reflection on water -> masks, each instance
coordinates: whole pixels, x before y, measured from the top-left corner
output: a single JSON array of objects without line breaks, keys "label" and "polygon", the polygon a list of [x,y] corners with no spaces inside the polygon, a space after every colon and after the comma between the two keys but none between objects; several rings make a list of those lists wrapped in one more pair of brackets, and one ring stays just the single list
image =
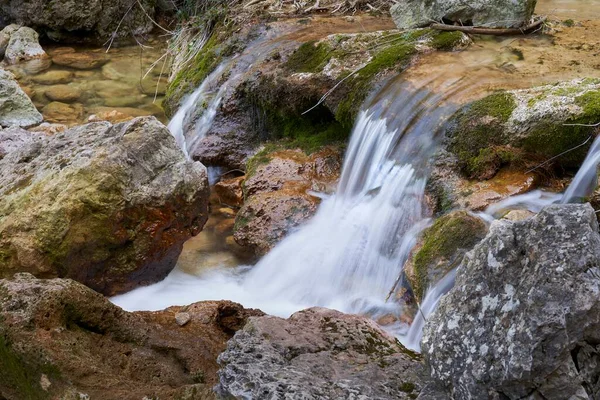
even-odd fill
[{"label": "reflection on water", "polygon": [[108,53],[102,48],[91,48],[82,46],[62,47],[55,45],[43,45],[52,60],[39,60],[8,67],[16,76],[24,90],[30,97],[47,122],[73,125],[87,122],[91,115],[100,115],[112,112],[113,119],[151,115],[166,123],[166,118],[161,106],[166,89],[169,66],[161,62],[144,77],[152,64],[162,56],[167,48],[165,38],[152,38],[143,45],[133,45],[117,48],[112,47]]}]

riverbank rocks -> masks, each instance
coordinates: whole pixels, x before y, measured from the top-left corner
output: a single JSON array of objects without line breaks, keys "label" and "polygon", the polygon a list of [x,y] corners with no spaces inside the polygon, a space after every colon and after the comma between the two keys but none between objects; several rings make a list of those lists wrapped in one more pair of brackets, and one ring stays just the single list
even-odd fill
[{"label": "riverbank rocks", "polygon": [[488,236],[468,254],[458,271],[455,287],[441,301],[438,308],[427,322],[422,341],[423,352],[433,377],[448,390],[448,396],[458,399],[507,399],[542,398],[551,400],[596,398],[600,392],[599,380],[600,372],[597,366],[600,325],[600,237],[594,209],[587,205],[555,205],[547,207],[536,216],[520,222],[504,220],[493,223]]},{"label": "riverbank rocks", "polygon": [[227,350],[219,356],[219,384],[216,389],[217,393],[224,398],[251,398],[256,400],[282,398],[325,399],[415,399],[421,388],[422,367],[419,356],[407,350],[369,319],[320,308],[313,308],[293,314],[288,320],[270,316],[251,317],[245,327],[237,333],[227,346]]},{"label": "riverbank rocks", "polygon": [[15,126],[26,127],[35,125],[41,123],[43,119],[41,114],[39,113],[30,99],[20,87],[13,75],[9,72],[0,68],[0,124],[2,127]]},{"label": "riverbank rocks", "polygon": [[414,0],[400,0],[392,6],[390,12],[394,21],[399,29],[410,29],[426,27],[435,22],[442,23],[495,28],[518,28],[527,25],[530,21],[536,6],[537,0],[519,0],[508,2],[501,0],[478,0],[467,2],[456,0],[434,0],[430,1]]},{"label": "riverbank rocks", "polygon": [[321,199],[309,193],[311,191],[329,193],[333,191],[341,170],[342,162],[342,153],[340,148],[328,147],[310,156],[299,150],[282,150],[270,152],[264,150],[253,157],[248,164],[246,177],[243,184],[244,203],[237,215],[234,230],[234,237],[237,243],[250,248],[257,254],[261,255],[266,253],[292,230],[314,215]]},{"label": "riverbank rocks", "polygon": [[161,280],[172,270],[186,240],[200,232],[208,217],[208,186],[206,170],[201,164],[187,161],[167,129],[152,116],[114,125],[106,122],[83,125],[42,139],[6,155],[0,162],[0,277],[8,277],[17,272],[29,272],[39,277],[67,277],[77,280],[102,293],[112,295]]},{"label": "riverbank rocks", "polygon": [[[572,81],[521,90],[497,92],[464,107],[449,122],[447,133],[449,150],[457,157],[461,169],[468,177],[478,179],[490,179],[504,166],[513,166],[522,170],[534,167],[554,157],[561,155],[554,161],[563,169],[575,169],[579,167],[591,144],[590,137],[595,135],[597,131],[595,127],[591,126],[600,122],[600,79],[580,79]],[[587,144],[573,149],[587,142]]]},{"label": "riverbank rocks", "polygon": [[404,273],[418,302],[421,303],[429,287],[437,283],[442,278],[461,263],[466,252],[470,250],[485,237],[488,229],[486,223],[479,218],[464,211],[456,211],[441,217],[436,220],[431,227],[425,229],[420,236],[419,242],[413,250],[409,259],[404,268]]},{"label": "riverbank rocks", "polygon": [[105,54],[94,52],[65,52],[53,56],[52,59],[53,63],[62,66],[68,67],[79,70],[93,70],[101,67],[109,61],[109,57]]},{"label": "riverbank rocks", "polygon": [[174,307],[164,311],[129,313],[112,304],[103,296],[74,281],[66,279],[39,280],[28,274],[19,274],[10,280],[0,280],[0,397],[7,400],[38,399],[78,399],[135,400],[155,398],[190,400],[205,400],[214,398],[211,388],[217,381],[217,357],[226,347],[226,343],[251,315],[263,315],[259,311],[243,309],[240,305],[230,302],[203,302],[184,307],[190,319],[185,326],[179,327],[175,317],[183,308]]},{"label": "riverbank rocks", "polygon": [[37,59],[48,58],[48,56],[39,44],[39,36],[36,31],[28,27],[18,27],[11,25],[7,27],[0,33],[3,37],[2,42],[8,35],[9,39],[4,52],[4,60],[9,64],[14,64]]},{"label": "riverbank rocks", "polygon": [[[283,139],[306,151],[313,151],[326,145],[346,142],[361,104],[386,78],[407,68],[418,55],[437,50],[451,51],[469,44],[469,39],[463,33],[422,30],[407,33],[394,30],[390,20],[361,16],[348,20],[340,18],[325,22],[315,19],[291,19],[240,27],[235,33],[215,32],[199,53],[185,67],[176,65],[163,104],[167,115],[173,115],[187,97],[209,78],[204,85],[205,89],[218,92],[218,102],[212,103],[203,96],[184,120],[184,131],[192,135],[199,130],[207,133],[193,144],[189,155],[203,163],[233,169],[242,169],[245,162],[263,142]],[[273,42],[273,48],[269,53],[245,47],[252,43],[267,43],[278,37],[284,39]],[[194,47],[193,36],[187,41],[181,40],[180,57]],[[228,63],[225,54],[234,51],[241,56]],[[211,117],[210,130],[206,124],[206,115]],[[290,41],[288,32],[297,32]]]},{"label": "riverbank rocks", "polygon": [[0,15],[4,21],[15,23],[31,27],[46,35],[55,41],[68,42],[79,42],[86,41],[101,44],[108,39],[120,39],[151,32],[153,25],[151,19],[154,15],[154,1],[144,0],[134,4],[125,0],[92,0],[84,2],[65,0],[56,0],[49,3],[44,0],[8,0],[0,3]]}]

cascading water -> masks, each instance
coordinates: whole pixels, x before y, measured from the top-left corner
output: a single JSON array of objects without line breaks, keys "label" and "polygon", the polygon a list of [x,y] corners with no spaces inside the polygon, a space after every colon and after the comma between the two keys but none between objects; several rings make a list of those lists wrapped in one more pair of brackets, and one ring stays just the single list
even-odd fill
[{"label": "cascading water", "polygon": [[159,309],[176,304],[187,304],[201,300],[225,298],[239,302],[249,307],[257,307],[271,314],[285,316],[310,306],[322,306],[347,312],[367,314],[374,316],[398,312],[398,304],[386,301],[386,295],[399,274],[415,242],[419,230],[425,223],[424,195],[429,158],[436,146],[438,134],[446,118],[456,109],[456,105],[445,101],[453,94],[455,81],[446,86],[434,92],[425,88],[416,89],[408,83],[387,85],[360,114],[352,135],[337,193],[323,201],[313,219],[285,239],[252,268],[213,271],[200,277],[191,277],[176,271],[161,283],[114,298],[115,303],[128,310]]}]

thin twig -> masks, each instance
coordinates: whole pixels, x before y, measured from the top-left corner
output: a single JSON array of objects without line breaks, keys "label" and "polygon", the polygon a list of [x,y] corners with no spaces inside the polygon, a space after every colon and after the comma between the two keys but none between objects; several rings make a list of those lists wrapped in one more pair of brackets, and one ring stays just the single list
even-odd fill
[{"label": "thin twig", "polygon": [[593,136],[590,136],[586,141],[578,145],[577,146],[563,152],[553,157],[541,164],[525,172],[528,173],[532,172],[548,164],[557,158],[558,158],[585,145],[586,144],[591,140]]},{"label": "thin twig", "polygon": [[143,6],[140,1],[141,0],[136,0],[138,5],[139,5],[143,12],[150,21],[156,26],[166,32],[170,34],[174,33],[173,32],[166,29],[159,24],[148,14]]}]

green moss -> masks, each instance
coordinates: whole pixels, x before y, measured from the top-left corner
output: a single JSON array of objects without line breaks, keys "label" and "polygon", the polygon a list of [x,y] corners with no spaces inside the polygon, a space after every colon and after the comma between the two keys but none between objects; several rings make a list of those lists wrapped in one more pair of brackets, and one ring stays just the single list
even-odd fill
[{"label": "green moss", "polygon": [[[506,147],[498,147],[506,145],[506,140],[503,126],[509,119],[516,106],[516,102],[512,94],[502,91],[488,96],[467,106],[453,117],[449,124],[450,128],[448,134],[452,139],[449,147],[458,157],[461,168],[469,177],[478,178],[489,177],[489,170],[493,172],[507,159],[511,158]],[[498,152],[495,147],[503,151]]]},{"label": "green moss", "polygon": [[563,20],[563,24],[568,27],[573,27],[575,25],[575,21],[572,19],[568,19],[564,21]]},{"label": "green moss", "polygon": [[464,34],[460,32],[442,32],[432,37],[431,46],[436,49],[443,51],[449,51],[453,50],[462,42],[464,38]]},{"label": "green moss", "polygon": [[422,245],[413,258],[414,276],[411,282],[413,291],[417,299],[422,300],[432,277],[441,278],[454,267],[457,260],[452,259],[457,256],[459,249],[468,249],[472,247],[485,236],[487,230],[485,224],[479,219],[461,211],[441,217],[430,227],[423,232],[422,239]]},{"label": "green moss", "polygon": [[316,41],[311,41],[301,45],[289,58],[284,65],[285,68],[293,72],[308,72],[313,73],[322,71],[332,57],[332,50],[327,43],[323,42],[317,44]]},{"label": "green moss", "polygon": [[399,386],[399,390],[406,393],[411,393],[416,389],[416,385],[414,383],[408,382],[404,382]]},{"label": "green moss", "polygon": [[12,394],[14,398],[29,400],[47,399],[51,396],[43,390],[39,383],[42,374],[46,374],[49,378],[56,379],[60,379],[60,374],[58,370],[55,366],[45,363],[38,365],[35,363],[29,362],[15,352],[9,338],[0,333],[0,387]]}]

